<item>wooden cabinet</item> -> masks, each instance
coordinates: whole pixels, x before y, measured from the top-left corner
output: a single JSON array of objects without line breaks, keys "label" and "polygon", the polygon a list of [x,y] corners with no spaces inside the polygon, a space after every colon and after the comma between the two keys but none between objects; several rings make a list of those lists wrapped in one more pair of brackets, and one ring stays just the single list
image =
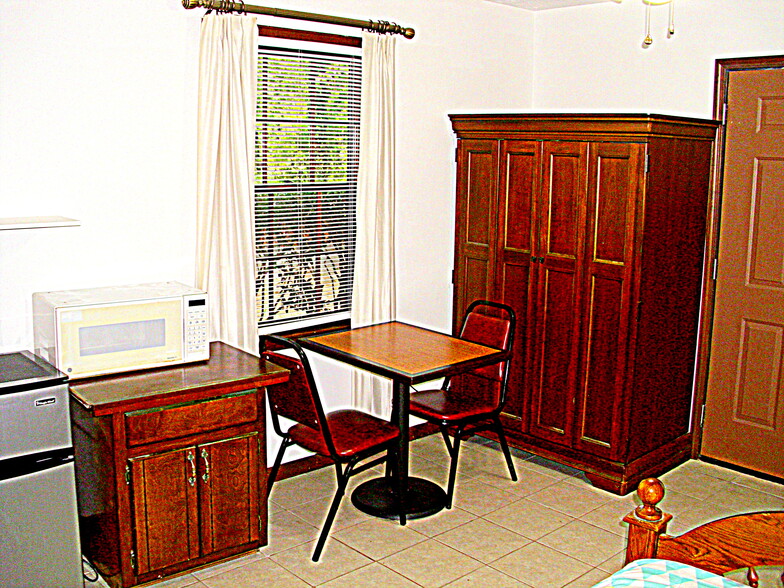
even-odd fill
[{"label": "wooden cabinet", "polygon": [[262,531],[262,523],[259,513],[258,458],[261,439],[257,432],[241,436],[128,459],[134,539],[137,548],[134,552],[137,574],[144,574],[236,546],[258,542]]},{"label": "wooden cabinet", "polygon": [[452,125],[458,137],[454,307],[454,328],[462,322],[462,313],[473,298],[491,298],[512,305],[519,318],[505,423],[512,444],[583,470],[595,485],[621,494],[633,489],[641,478],[660,474],[688,458],[691,445],[689,429],[712,149],[717,122],[674,117],[631,115],[451,115]]},{"label": "wooden cabinet", "polygon": [[264,386],[286,381],[288,371],[221,343],[212,343],[210,361],[188,365],[71,382],[73,431],[83,550],[112,587],[133,586],[266,545],[266,483]]}]

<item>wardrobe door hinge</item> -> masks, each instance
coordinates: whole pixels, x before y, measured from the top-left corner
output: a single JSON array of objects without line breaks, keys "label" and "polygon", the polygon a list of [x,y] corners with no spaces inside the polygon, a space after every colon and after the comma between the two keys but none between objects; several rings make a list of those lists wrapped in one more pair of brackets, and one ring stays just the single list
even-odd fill
[{"label": "wardrobe door hinge", "polygon": [[712,277],[714,282],[715,282],[717,278],[717,273],[718,259],[716,256],[713,261],[713,266]]},{"label": "wardrobe door hinge", "polygon": [[645,156],[645,169],[644,171],[646,174],[649,173],[650,167],[650,155],[648,151],[646,151]]},{"label": "wardrobe door hinge", "polygon": [[130,468],[128,464],[126,464],[125,469],[125,479],[126,485],[130,485],[131,481]]},{"label": "wardrobe door hinge", "polygon": [[130,560],[132,569],[136,574],[137,564],[137,560],[136,555],[134,550],[130,550]]}]

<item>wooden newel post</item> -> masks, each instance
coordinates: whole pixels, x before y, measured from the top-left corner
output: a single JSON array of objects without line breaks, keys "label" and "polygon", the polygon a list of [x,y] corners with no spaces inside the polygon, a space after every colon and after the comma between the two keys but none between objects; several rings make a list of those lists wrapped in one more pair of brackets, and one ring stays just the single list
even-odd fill
[{"label": "wooden newel post", "polygon": [[629,524],[627,550],[625,563],[640,559],[656,557],[659,537],[665,533],[667,525],[672,515],[663,512],[656,506],[662,499],[664,495],[664,488],[661,482],[655,478],[649,478],[640,482],[637,493],[643,504],[627,515],[623,520]]}]

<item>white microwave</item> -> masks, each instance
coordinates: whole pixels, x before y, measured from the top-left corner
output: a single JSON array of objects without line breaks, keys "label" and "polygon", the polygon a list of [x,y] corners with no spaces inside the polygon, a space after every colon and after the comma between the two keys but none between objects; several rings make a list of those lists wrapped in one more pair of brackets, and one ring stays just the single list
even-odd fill
[{"label": "white microwave", "polygon": [[33,320],[35,352],[73,379],[133,370],[152,368],[209,359],[209,314],[207,293],[177,282],[163,282],[137,285],[33,293]]}]

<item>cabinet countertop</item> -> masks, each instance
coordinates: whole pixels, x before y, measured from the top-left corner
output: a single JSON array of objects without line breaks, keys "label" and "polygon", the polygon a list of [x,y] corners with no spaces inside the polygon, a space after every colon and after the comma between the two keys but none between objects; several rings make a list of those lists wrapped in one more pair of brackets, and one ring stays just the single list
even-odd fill
[{"label": "cabinet countertop", "polygon": [[71,396],[95,416],[105,415],[187,401],[197,401],[214,395],[217,387],[221,395],[236,391],[265,386],[283,382],[288,379],[288,371],[283,368],[221,342],[211,342],[209,360],[167,367],[97,377],[70,382]]}]

